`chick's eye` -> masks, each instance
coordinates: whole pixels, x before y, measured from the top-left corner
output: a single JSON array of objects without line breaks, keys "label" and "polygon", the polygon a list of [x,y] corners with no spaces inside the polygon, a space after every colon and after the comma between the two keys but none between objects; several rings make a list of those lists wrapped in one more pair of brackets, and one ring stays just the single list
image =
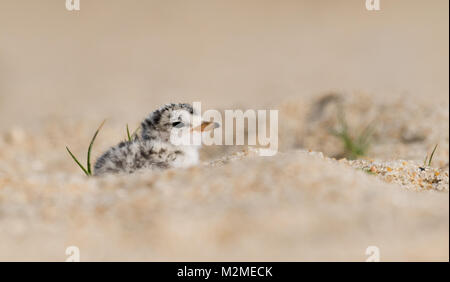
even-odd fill
[{"label": "chick's eye", "polygon": [[182,122],[178,121],[173,123],[172,122],[172,126],[176,128],[180,128],[184,126],[184,124]]}]

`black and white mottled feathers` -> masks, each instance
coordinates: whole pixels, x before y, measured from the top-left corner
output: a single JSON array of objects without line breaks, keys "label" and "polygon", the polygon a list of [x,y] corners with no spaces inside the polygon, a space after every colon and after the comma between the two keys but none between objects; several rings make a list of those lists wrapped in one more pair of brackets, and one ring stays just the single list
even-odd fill
[{"label": "black and white mottled feathers", "polygon": [[172,167],[186,167],[198,163],[198,147],[192,146],[175,146],[169,142],[171,130],[176,126],[190,126],[194,113],[192,106],[188,104],[167,104],[150,114],[141,124],[141,135],[130,141],[122,142],[106,151],[97,160],[94,167],[94,174],[97,175],[124,173],[132,173],[142,169],[164,169]]}]

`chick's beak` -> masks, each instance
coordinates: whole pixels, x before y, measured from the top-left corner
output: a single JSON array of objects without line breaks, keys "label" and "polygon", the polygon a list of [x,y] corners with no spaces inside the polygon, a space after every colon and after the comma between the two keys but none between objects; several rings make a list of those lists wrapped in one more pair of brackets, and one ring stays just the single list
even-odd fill
[{"label": "chick's beak", "polygon": [[216,122],[214,122],[202,121],[201,125],[196,127],[192,129],[192,131],[196,131],[203,132],[209,131],[214,129],[220,127],[220,124]]}]

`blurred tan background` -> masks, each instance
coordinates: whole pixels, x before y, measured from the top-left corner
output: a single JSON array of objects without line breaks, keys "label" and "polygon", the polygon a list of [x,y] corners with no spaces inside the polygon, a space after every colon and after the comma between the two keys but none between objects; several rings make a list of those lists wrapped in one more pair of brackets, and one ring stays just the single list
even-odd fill
[{"label": "blurred tan background", "polygon": [[[66,246],[80,246],[82,261],[96,260],[239,260],[364,261],[366,246],[380,246],[382,261],[448,261],[449,225],[448,167],[449,145],[449,29],[449,0],[381,0],[381,11],[366,11],[365,0],[254,1],[174,0],[149,1],[137,0],[81,0],[81,11],[67,12],[64,0],[0,0],[0,261],[20,260],[64,261]],[[134,130],[139,121],[161,103],[202,101],[203,109],[264,108],[279,109],[280,154],[270,158],[252,156],[251,151],[223,146],[203,148],[205,163],[188,169],[173,169],[102,178],[85,177],[65,151],[67,145],[84,164],[89,140],[102,119],[108,120],[95,142],[93,159],[125,137],[126,123]],[[342,125],[337,117],[340,105],[355,139],[368,125],[375,124],[369,152],[356,162],[342,159],[343,142],[330,132]],[[423,160],[436,144],[440,145],[429,167],[423,168]]]},{"label": "blurred tan background", "polygon": [[230,108],[240,106],[252,108],[272,106],[289,97],[314,95],[329,90],[363,90],[375,95],[393,96],[406,93],[412,97],[430,97],[446,101],[449,89],[448,1],[381,0],[381,11],[366,11],[364,0],[328,1],[271,1],[257,0],[201,1],[81,0],[81,11],[67,12],[64,0],[0,0],[0,129],[15,125],[32,129],[45,118],[57,116],[78,119],[84,117],[138,121],[156,106],[168,102],[201,101],[207,107]]}]

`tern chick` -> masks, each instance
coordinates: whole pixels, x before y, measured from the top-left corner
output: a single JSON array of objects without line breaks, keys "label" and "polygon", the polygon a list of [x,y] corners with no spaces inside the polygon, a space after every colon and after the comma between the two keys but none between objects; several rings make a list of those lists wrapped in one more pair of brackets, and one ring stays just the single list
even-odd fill
[{"label": "tern chick", "polygon": [[98,175],[124,173],[131,173],[145,169],[161,169],[192,166],[198,163],[199,159],[199,145],[174,145],[171,141],[171,134],[176,131],[180,134],[189,134],[195,131],[200,132],[208,131],[220,126],[216,123],[202,121],[200,125],[196,127],[193,126],[194,119],[198,113],[195,113],[191,105],[187,104],[167,104],[150,114],[141,124],[141,134],[130,141],[122,142],[103,153],[97,160],[94,167],[94,175]]}]

